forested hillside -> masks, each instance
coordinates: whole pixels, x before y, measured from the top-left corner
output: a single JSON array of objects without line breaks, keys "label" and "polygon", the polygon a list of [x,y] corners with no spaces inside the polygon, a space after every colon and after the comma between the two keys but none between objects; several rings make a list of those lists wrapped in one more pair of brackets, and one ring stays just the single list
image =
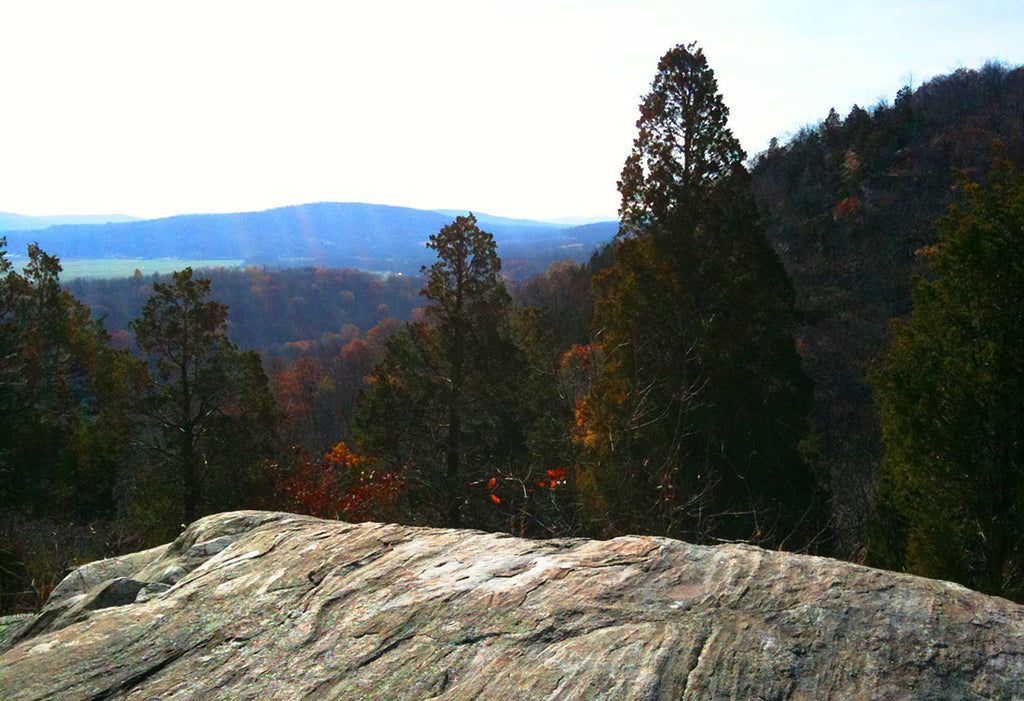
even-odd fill
[{"label": "forested hillside", "polygon": [[843,556],[855,556],[867,543],[867,525],[874,511],[882,451],[878,417],[866,379],[867,369],[891,340],[890,320],[910,313],[912,274],[926,271],[921,249],[936,242],[934,222],[956,198],[954,169],[964,169],[974,180],[985,177],[998,150],[1011,161],[1024,164],[1024,69],[990,64],[979,70],[961,70],[900,91],[893,103],[866,108],[855,106],[845,118],[833,111],[820,122],[756,157],[752,171],[754,187],[768,235],[778,251],[795,286],[802,320],[797,332],[803,362],[816,384],[811,420],[817,433],[814,448],[828,469],[833,508]]},{"label": "forested hillside", "polygon": [[[358,270],[318,268],[270,269],[253,267],[239,270],[219,268],[200,271],[204,277],[211,280],[211,297],[229,308],[226,326],[228,338],[241,347],[279,355],[289,343],[317,341],[350,325],[366,331],[387,318],[409,319],[414,309],[422,304],[419,292],[423,282],[419,276],[392,275],[384,276]],[[95,317],[102,319],[106,329],[119,338],[125,333],[130,322],[137,317],[152,291],[152,283],[171,277],[157,275],[146,277],[139,275],[132,278],[111,280],[71,280],[65,286],[78,300],[90,307]]]}]

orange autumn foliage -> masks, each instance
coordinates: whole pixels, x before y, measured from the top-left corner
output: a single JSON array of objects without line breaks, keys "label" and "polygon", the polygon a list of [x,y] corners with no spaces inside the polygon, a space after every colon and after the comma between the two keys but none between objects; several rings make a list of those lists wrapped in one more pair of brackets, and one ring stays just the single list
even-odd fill
[{"label": "orange autumn foliage", "polygon": [[839,219],[855,215],[859,212],[861,203],[859,199],[855,197],[848,197],[837,204],[834,210],[833,215],[835,219]]},{"label": "orange autumn foliage", "polygon": [[366,460],[349,449],[346,443],[340,442],[319,459],[315,459],[302,448],[297,448],[296,452],[301,461],[298,470],[282,478],[278,485],[278,493],[284,497],[290,510],[324,518],[335,518],[355,522],[386,518],[393,515],[404,486],[401,474],[380,472],[364,468]]},{"label": "orange autumn foliage", "polygon": [[592,411],[586,399],[580,399],[575,403],[574,412],[574,423],[571,431],[572,439],[576,442],[588,447],[595,445],[599,437],[594,426],[595,423]]},{"label": "orange autumn foliage", "polygon": [[362,458],[349,450],[345,442],[340,442],[333,447],[328,453],[324,455],[324,460],[337,466],[345,468],[351,468],[362,462]]},{"label": "orange autumn foliage", "polygon": [[560,466],[553,469],[546,470],[547,479],[542,480],[538,483],[540,487],[545,488],[554,489],[567,484],[568,476],[568,470]]},{"label": "orange autumn foliage", "polygon": [[298,469],[282,476],[279,480],[276,491],[290,510],[323,518],[336,518],[340,516],[342,499],[344,494],[339,483],[334,464],[326,459],[316,459],[301,447],[295,447],[295,453],[299,461]]}]

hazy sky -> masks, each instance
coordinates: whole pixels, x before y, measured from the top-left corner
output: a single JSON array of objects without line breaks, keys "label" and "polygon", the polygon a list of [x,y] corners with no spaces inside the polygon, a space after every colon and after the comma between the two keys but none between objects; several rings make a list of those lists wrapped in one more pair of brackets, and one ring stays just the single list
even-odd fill
[{"label": "hazy sky", "polygon": [[120,213],[149,217],[191,212],[243,211],[316,201],[359,201],[429,208],[466,208],[498,215],[539,218],[614,214],[619,204],[615,184],[633,138],[638,103],[654,75],[658,58],[675,44],[696,41],[703,47],[731,113],[730,125],[750,154],[765,149],[769,139],[818,121],[834,106],[844,116],[854,102],[867,107],[894,96],[899,87],[991,59],[1024,64],[1024,3],[1019,0],[836,2],[829,0],[510,0],[312,1],[0,0],[0,210],[25,214]]}]

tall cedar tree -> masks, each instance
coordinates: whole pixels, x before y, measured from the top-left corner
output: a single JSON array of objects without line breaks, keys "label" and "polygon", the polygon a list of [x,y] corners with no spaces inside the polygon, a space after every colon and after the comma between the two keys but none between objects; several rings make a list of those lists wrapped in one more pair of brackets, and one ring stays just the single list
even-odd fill
[{"label": "tall cedar tree", "polygon": [[905,568],[927,576],[954,580],[976,589],[1021,600],[1024,596],[1024,544],[1020,537],[1024,524],[1024,178],[1009,162],[996,162],[984,187],[961,178],[963,201],[937,222],[938,244],[926,249],[933,279],[918,278],[914,286],[912,315],[908,323],[896,323],[893,345],[871,376],[881,414],[885,447],[882,494],[892,523],[902,523],[902,529],[878,529],[872,553],[881,565]]},{"label": "tall cedar tree", "polygon": [[134,426],[133,398],[145,369],[125,351],[112,351],[103,327],[91,318],[90,310],[59,285],[60,261],[34,244],[28,245],[28,263],[19,274],[6,258],[5,239],[0,236],[0,613],[37,609],[59,579],[76,562],[110,556],[121,498],[119,486],[133,461],[130,452]]},{"label": "tall cedar tree", "polygon": [[472,486],[485,482],[494,471],[517,460],[522,452],[522,421],[513,396],[522,359],[509,334],[510,298],[499,274],[501,266],[492,235],[479,229],[472,215],[458,218],[430,238],[428,245],[439,258],[429,269],[423,268],[428,280],[421,294],[429,300],[424,310],[428,322],[411,323],[406,332],[390,339],[385,357],[370,377],[371,389],[361,400],[355,419],[357,437],[364,452],[382,459],[390,472],[404,471],[408,512],[413,520],[456,527],[471,525],[488,528],[486,509],[470,509]]},{"label": "tall cedar tree", "polygon": [[816,528],[813,516],[817,511],[815,481],[797,449],[804,436],[811,386],[800,365],[790,330],[795,315],[793,291],[781,263],[762,234],[741,147],[726,125],[728,113],[702,51],[692,45],[675,47],[661,59],[651,90],[641,103],[638,133],[618,184],[622,200],[614,267],[596,277],[595,328],[605,360],[593,391],[577,410],[577,431],[588,448],[579,475],[593,514],[614,532],[639,531],[662,533],[701,542],[728,539],[748,540],[775,547],[806,548]]},{"label": "tall cedar tree", "polygon": [[153,294],[143,308],[141,317],[131,323],[139,350],[151,360],[156,377],[145,403],[145,413],[152,425],[148,443],[177,492],[169,508],[180,498],[181,514],[188,523],[205,511],[241,507],[258,487],[260,462],[272,455],[276,415],[260,360],[253,352],[241,353],[225,336],[227,306],[209,300],[210,280],[194,278],[192,268],[174,273],[172,283],[154,283]]},{"label": "tall cedar tree", "polygon": [[14,508],[24,515],[55,518],[94,519],[114,515],[114,487],[131,430],[128,382],[134,365],[127,353],[110,350],[106,332],[91,317],[90,311],[59,286],[60,261],[33,244],[28,247],[28,262],[22,274],[15,272],[6,257],[5,240],[0,237],[0,508]]}]

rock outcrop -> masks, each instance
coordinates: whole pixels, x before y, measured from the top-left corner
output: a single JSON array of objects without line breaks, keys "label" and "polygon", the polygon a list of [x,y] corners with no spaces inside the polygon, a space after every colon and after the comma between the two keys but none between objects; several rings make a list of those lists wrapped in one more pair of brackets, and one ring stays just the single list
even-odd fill
[{"label": "rock outcrop", "polygon": [[603,542],[576,539],[533,541],[477,532],[335,522],[280,513],[236,512],[202,518],[169,546],[84,566],[65,578],[41,614],[7,627],[0,663],[0,697],[7,699],[215,698],[290,699],[705,699],[1024,698],[1024,608],[1005,600],[981,595],[952,584],[875,570],[827,559],[772,552],[741,545],[702,547],[657,537],[625,537]]}]

